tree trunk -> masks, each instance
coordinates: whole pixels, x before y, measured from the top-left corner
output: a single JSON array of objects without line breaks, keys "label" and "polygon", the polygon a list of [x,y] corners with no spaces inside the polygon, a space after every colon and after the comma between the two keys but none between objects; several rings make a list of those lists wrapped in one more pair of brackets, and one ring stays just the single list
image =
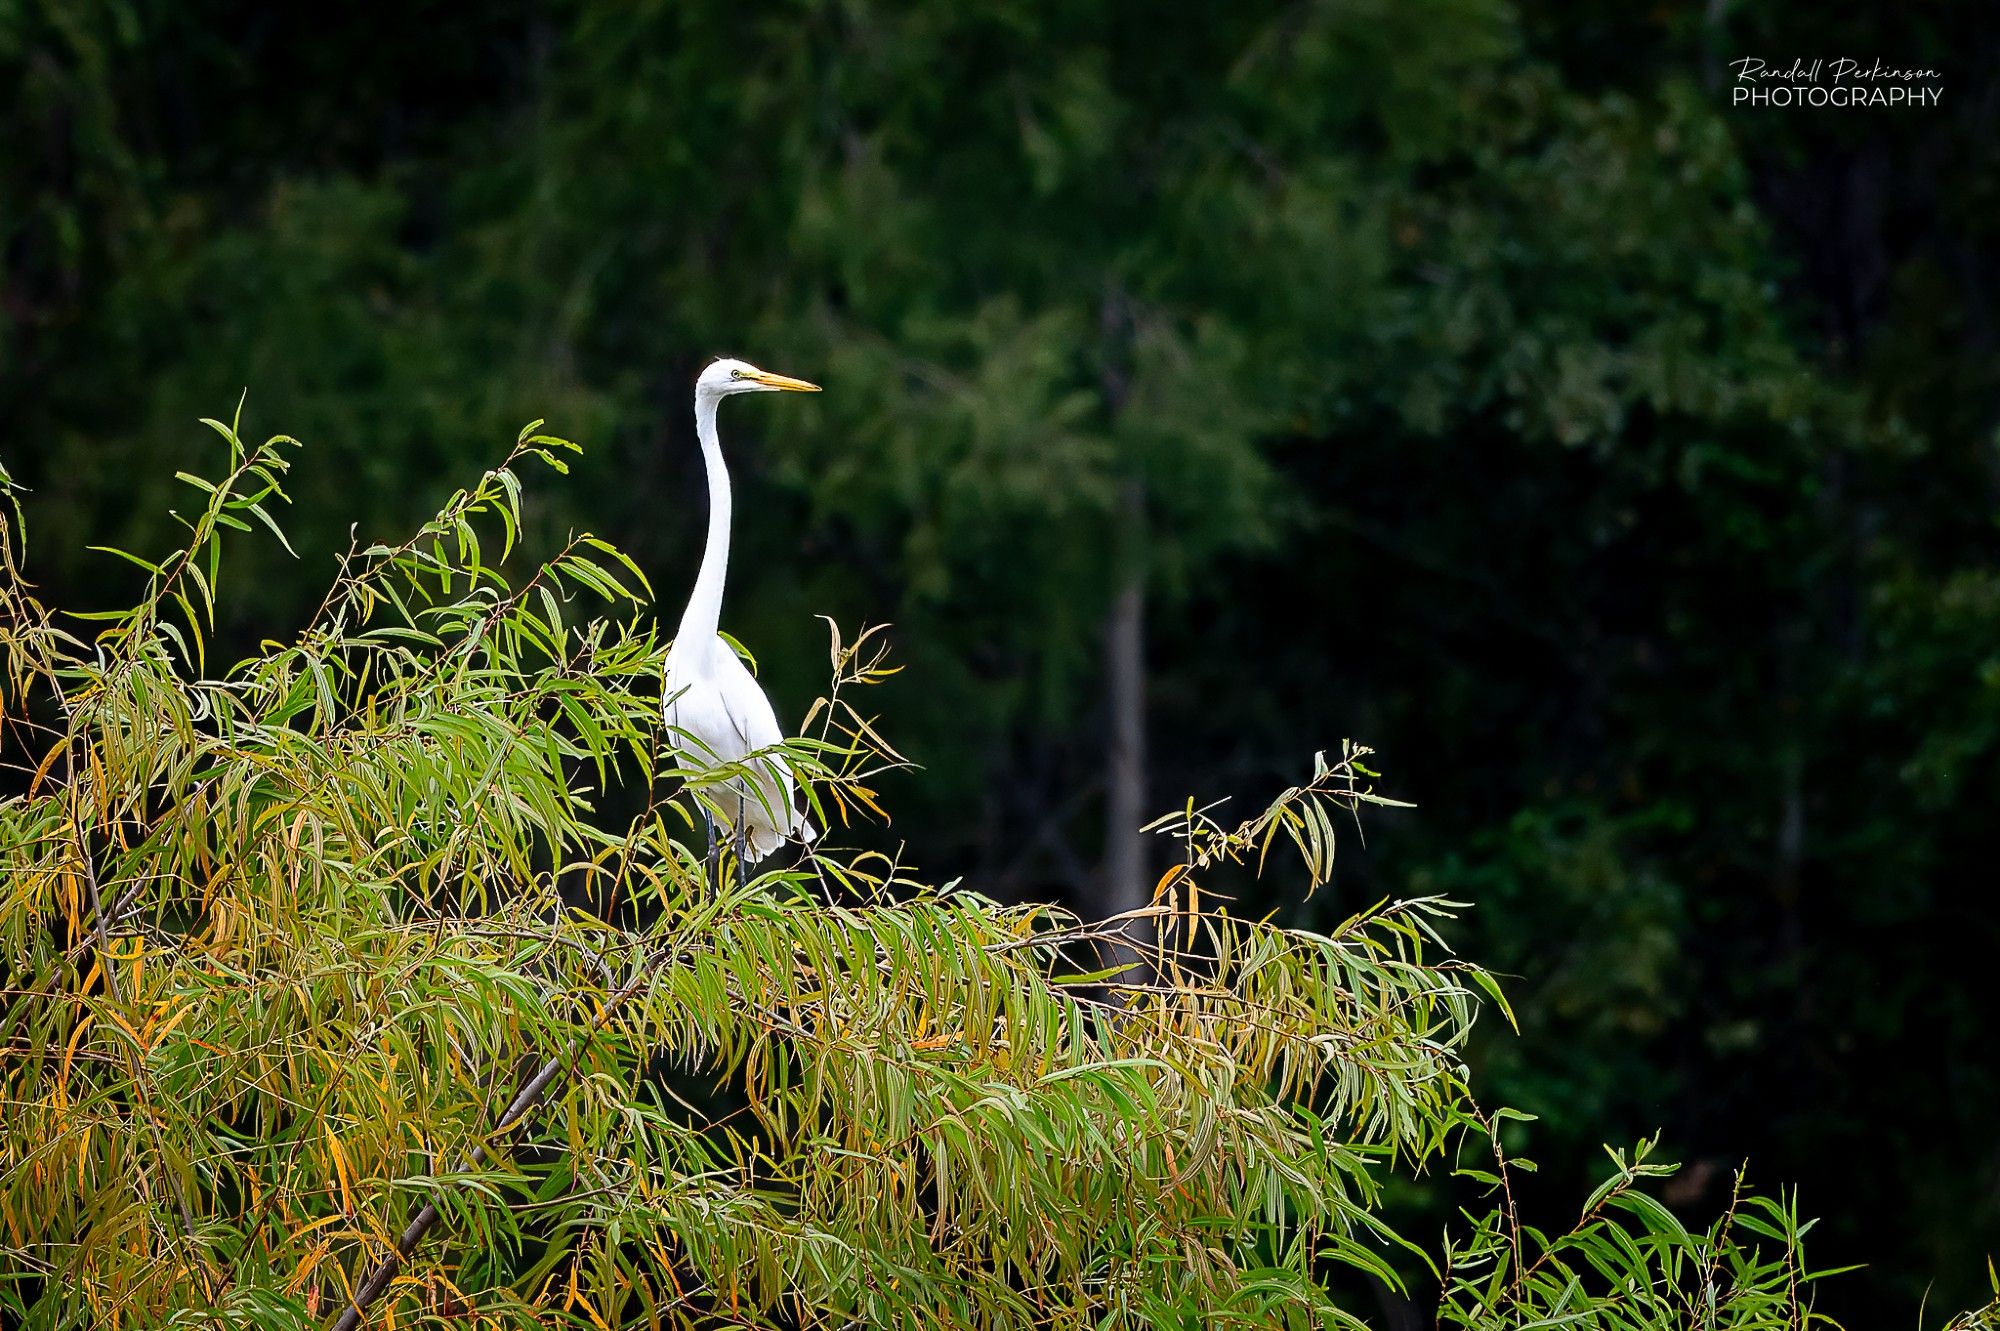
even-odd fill
[{"label": "tree trunk", "polygon": [[[1147,820],[1145,692],[1145,569],[1142,555],[1143,493],[1139,482],[1129,481],[1121,494],[1121,517],[1126,541],[1125,583],[1110,608],[1104,637],[1109,724],[1106,783],[1107,797],[1103,898],[1107,915],[1136,910],[1150,904],[1152,889],[1141,828]],[[1148,941],[1151,931],[1135,922],[1127,931],[1135,940]]]}]

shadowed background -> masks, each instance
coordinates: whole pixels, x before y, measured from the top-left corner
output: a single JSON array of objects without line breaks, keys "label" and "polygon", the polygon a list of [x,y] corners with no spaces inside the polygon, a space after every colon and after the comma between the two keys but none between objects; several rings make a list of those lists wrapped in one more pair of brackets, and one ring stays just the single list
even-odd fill
[{"label": "shadowed background", "polygon": [[[289,527],[303,560],[245,541],[228,626],[241,645],[285,633],[317,599],[349,534],[392,535],[501,453],[529,418],[587,446],[575,476],[532,500],[543,538],[583,524],[631,549],[676,615],[697,558],[706,506],[688,404],[693,373],[717,352],[825,383],[823,397],[725,410],[739,515],[725,626],[757,651],[782,719],[795,721],[825,668],[820,615],[891,622],[905,674],[882,694],[886,731],[927,771],[884,792],[914,859],[1001,896],[1060,895],[1096,911],[1143,899],[1158,856],[1131,827],[1186,797],[1267,796],[1348,736],[1377,748],[1386,791],[1417,803],[1347,845],[1336,890],[1295,910],[1323,922],[1384,895],[1437,891],[1475,904],[1454,941],[1513,979],[1523,1035],[1488,1032],[1478,1076],[1487,1098],[1540,1114],[1518,1142],[1571,1197],[1604,1142],[1663,1128],[1687,1215],[1711,1215],[1744,1157],[1767,1186],[1796,1181],[1822,1264],[1872,1263],[1829,1289],[1825,1308],[1873,1326],[1974,1303],[2000,1234],[1993,869],[2000,842],[2000,455],[1998,30],[1977,3],[1842,21],[1805,4],[1207,3],[720,3],[404,4],[375,12],[125,0],[0,3],[7,134],[0,146],[0,456],[29,494],[30,567],[60,603],[119,602],[130,570],[85,545],[160,546],[176,468],[199,470],[246,387],[245,433],[300,436]],[[1886,110],[1731,108],[1729,60],[1854,57],[1940,70],[1940,106]]]}]

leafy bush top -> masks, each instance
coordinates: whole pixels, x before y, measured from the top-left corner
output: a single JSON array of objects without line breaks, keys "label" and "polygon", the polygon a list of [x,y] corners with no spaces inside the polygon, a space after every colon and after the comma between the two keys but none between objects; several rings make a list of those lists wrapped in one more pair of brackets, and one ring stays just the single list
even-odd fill
[{"label": "leafy bush top", "polygon": [[[885,672],[878,633],[831,637],[831,685],[787,752],[830,835],[802,862],[745,880],[699,852],[699,801],[661,762],[660,643],[636,566],[587,533],[537,562],[518,552],[524,463],[562,467],[571,444],[528,428],[508,457],[401,544],[352,548],[305,627],[220,670],[209,659],[225,532],[270,529],[292,440],[245,445],[233,426],[209,422],[229,448],[221,479],[182,475],[197,498],[182,548],[140,566],[146,590],[129,609],[87,620],[43,604],[23,574],[20,507],[0,517],[0,655],[9,792],[0,816],[0,1316],[29,1327],[298,1325],[307,1318],[402,1325],[1359,1326],[1369,1285],[1431,1297],[1446,1326],[1799,1326],[1813,1320],[1794,1204],[1739,1188],[1726,1215],[1694,1232],[1638,1185],[1665,1167],[1626,1152],[1572,1227],[1548,1233],[1522,1221],[1499,1126],[1470,1096],[1460,1052],[1481,1006],[1505,1004],[1492,978],[1442,947],[1443,899],[1381,903],[1323,934],[1233,916],[1220,891],[1289,846],[1309,888],[1327,879],[1341,822],[1378,798],[1355,748],[1239,826],[1191,805],[1159,825],[1184,851],[1145,914],[1151,943],[1042,905],[1003,905],[959,884],[934,886],[846,833],[881,812],[873,782],[899,759],[854,697]],[[1433,1254],[1393,1232],[1383,1213],[1385,1179],[1435,1165],[1484,1198]]]}]

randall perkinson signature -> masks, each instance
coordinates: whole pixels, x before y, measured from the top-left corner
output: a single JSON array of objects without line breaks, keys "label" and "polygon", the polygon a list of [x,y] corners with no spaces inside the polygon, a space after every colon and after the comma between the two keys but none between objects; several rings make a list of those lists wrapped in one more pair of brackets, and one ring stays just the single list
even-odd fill
[{"label": "randall perkinson signature", "polygon": [[1775,65],[1754,57],[1728,62],[1735,72],[1732,105],[1843,107],[1935,106],[1940,103],[1942,88],[1934,85],[1941,76],[1935,69],[1891,67],[1878,59],[1870,63],[1848,58],[1797,60],[1788,65]]}]

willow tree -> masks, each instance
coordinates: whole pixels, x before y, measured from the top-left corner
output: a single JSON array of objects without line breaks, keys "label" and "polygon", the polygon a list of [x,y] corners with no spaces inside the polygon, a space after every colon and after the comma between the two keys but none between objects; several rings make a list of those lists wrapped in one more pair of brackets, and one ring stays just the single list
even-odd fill
[{"label": "willow tree", "polygon": [[[663,765],[658,686],[663,656],[637,569],[603,540],[579,534],[540,560],[518,550],[526,465],[562,467],[572,445],[526,430],[509,456],[402,543],[350,548],[305,627],[226,667],[208,657],[225,537],[275,536],[290,439],[247,445],[233,425],[210,422],[228,447],[224,475],[189,475],[184,542],[162,559],[134,554],[144,593],[119,612],[71,617],[37,597],[13,494],[0,535],[0,640],[9,790],[0,814],[0,1319],[29,1328],[240,1325],[1356,1326],[1374,1287],[1415,1287],[1447,1325],[1800,1326],[1813,1319],[1792,1203],[1741,1190],[1712,1226],[1689,1230],[1644,1188],[1663,1166],[1629,1151],[1568,1229],[1538,1230],[1516,1205],[1503,1125],[1471,1098],[1459,1052],[1480,1010],[1505,1006],[1491,977],[1441,948],[1441,899],[1384,903],[1319,934],[1235,916],[1220,893],[1251,870],[1323,882],[1345,823],[1377,799],[1355,749],[1236,826],[1191,805],[1162,825],[1181,855],[1145,909],[1156,939],[1145,964],[1106,966],[1099,949],[1118,927],[922,879],[865,843],[880,770],[899,761],[856,696],[885,670],[873,634],[832,638],[830,686],[787,751],[826,834],[807,860],[748,879],[704,859],[693,791]],[[1386,1179],[1424,1168],[1454,1173],[1475,1204],[1436,1252],[1401,1239],[1380,1214]]]}]

